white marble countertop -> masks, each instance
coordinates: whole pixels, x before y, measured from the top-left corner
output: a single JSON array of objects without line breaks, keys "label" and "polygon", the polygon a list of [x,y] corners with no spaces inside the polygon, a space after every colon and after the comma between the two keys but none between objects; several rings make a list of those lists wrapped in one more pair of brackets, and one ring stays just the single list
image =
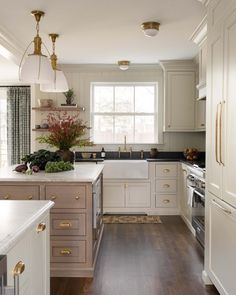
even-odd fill
[{"label": "white marble countertop", "polygon": [[91,182],[93,183],[98,177],[104,168],[104,164],[83,164],[76,163],[74,166],[74,170],[62,172],[54,173],[46,173],[43,171],[29,175],[22,173],[17,172],[12,170],[17,166],[13,166],[5,167],[0,169],[0,182],[6,182],[10,181],[15,182]]},{"label": "white marble countertop", "polygon": [[0,254],[5,254],[19,241],[26,230],[54,205],[54,203],[50,201],[7,201],[3,200],[5,201],[0,201],[0,221],[1,219],[0,226]]}]

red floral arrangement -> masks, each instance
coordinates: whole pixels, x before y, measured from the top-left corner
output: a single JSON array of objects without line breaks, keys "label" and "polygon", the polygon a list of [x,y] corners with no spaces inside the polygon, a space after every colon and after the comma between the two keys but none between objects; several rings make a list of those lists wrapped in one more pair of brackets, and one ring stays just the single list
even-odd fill
[{"label": "red floral arrangement", "polygon": [[54,113],[49,113],[47,119],[49,128],[48,129],[49,134],[38,137],[37,140],[41,143],[45,143],[51,146],[57,147],[60,150],[68,150],[75,146],[81,147],[86,146],[92,146],[93,144],[89,138],[82,138],[86,136],[86,131],[90,129],[80,118],[76,115],[71,116],[67,114],[67,112],[62,113],[60,112],[56,112]]}]

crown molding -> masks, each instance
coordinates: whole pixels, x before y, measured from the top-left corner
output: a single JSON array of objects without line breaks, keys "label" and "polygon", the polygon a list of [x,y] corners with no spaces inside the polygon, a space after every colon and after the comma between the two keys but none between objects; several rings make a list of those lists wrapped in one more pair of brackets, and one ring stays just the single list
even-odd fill
[{"label": "crown molding", "polygon": [[190,41],[194,42],[196,44],[200,47],[201,47],[203,43],[207,40],[207,16],[206,14],[200,23],[194,31],[190,38]]},{"label": "crown molding", "polygon": [[164,60],[160,61],[160,64],[164,72],[169,71],[196,71],[197,66],[193,58],[189,60]]},{"label": "crown molding", "polygon": [[8,31],[2,26],[0,26],[0,54],[14,63],[18,65],[20,64],[21,58],[23,54],[24,50],[22,49],[24,48],[22,44],[17,40],[15,36]]},{"label": "crown molding", "polygon": [[124,71],[120,70],[117,64],[60,64],[60,68],[65,72],[114,72],[121,73],[125,74],[131,72],[142,72],[146,71],[147,72],[151,72],[156,71],[154,72],[162,71],[162,69],[159,63],[153,64],[133,64],[131,63],[128,70]]}]

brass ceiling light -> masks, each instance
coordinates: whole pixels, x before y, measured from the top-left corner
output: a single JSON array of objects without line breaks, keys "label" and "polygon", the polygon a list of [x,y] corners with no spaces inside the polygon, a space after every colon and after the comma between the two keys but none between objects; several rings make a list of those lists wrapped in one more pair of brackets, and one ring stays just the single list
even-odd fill
[{"label": "brass ceiling light", "polygon": [[153,37],[157,35],[159,31],[160,23],[158,22],[149,21],[151,22],[146,22],[142,23],[141,27],[143,31],[145,36],[149,37]]},{"label": "brass ceiling light", "polygon": [[[19,72],[19,80],[26,83],[35,83],[39,84],[44,83],[49,83],[53,81],[53,72],[50,63],[50,61],[46,55],[42,54],[42,43],[46,49],[47,49],[39,35],[39,23],[41,19],[45,14],[43,11],[35,10],[30,13],[35,17],[36,23],[36,35],[27,47],[23,55],[22,59],[20,63]],[[24,59],[25,56],[29,48],[34,43],[34,49],[33,53],[28,54],[28,56]]]},{"label": "brass ceiling light", "polygon": [[55,33],[54,33],[49,34],[49,35],[52,41],[52,54],[50,58],[51,60],[51,66],[54,72],[54,80],[52,83],[42,84],[40,86],[40,90],[44,92],[65,92],[69,90],[68,84],[66,78],[64,74],[57,66],[57,56],[55,53],[55,44],[56,40],[59,36],[59,35]]},{"label": "brass ceiling light", "polygon": [[120,69],[124,71],[127,70],[128,70],[130,63],[130,61],[126,60],[120,60],[122,61],[118,61],[118,65]]}]

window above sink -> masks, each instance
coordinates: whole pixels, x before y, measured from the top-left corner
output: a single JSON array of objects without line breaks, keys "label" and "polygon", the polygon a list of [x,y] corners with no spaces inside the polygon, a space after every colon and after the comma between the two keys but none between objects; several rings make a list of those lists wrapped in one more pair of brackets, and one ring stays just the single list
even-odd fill
[{"label": "window above sink", "polygon": [[158,96],[158,83],[149,82],[140,83],[136,82],[130,83],[92,83],[91,108],[91,135],[95,144],[121,144],[124,140],[124,136],[126,136],[128,144],[153,144],[158,143],[157,137],[158,131],[158,120],[157,116]]}]

